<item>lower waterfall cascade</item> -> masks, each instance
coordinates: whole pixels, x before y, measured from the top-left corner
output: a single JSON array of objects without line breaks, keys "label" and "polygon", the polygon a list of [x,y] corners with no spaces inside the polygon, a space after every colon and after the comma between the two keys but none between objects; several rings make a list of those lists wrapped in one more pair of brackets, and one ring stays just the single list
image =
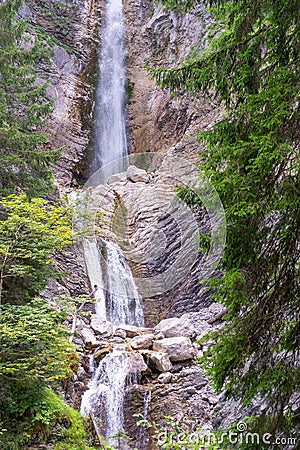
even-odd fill
[{"label": "lower waterfall cascade", "polygon": [[[92,286],[100,283],[102,287],[98,287],[94,294],[96,299],[96,313],[102,317],[109,320],[115,329],[121,325],[130,325],[143,326],[144,322],[142,304],[129,267],[116,244],[102,240],[105,250],[107,265],[105,272],[100,265],[101,258],[97,242],[85,240],[84,246],[87,270]],[[109,442],[116,445],[116,436],[123,432],[123,408],[126,386],[136,380],[138,374],[131,365],[130,353],[126,351],[124,344],[114,347],[112,352],[103,358],[96,370],[93,356],[90,360],[90,367],[91,379],[88,389],[83,395],[81,405],[81,413],[101,420],[101,431]],[[118,288],[116,293],[116,283]]]}]

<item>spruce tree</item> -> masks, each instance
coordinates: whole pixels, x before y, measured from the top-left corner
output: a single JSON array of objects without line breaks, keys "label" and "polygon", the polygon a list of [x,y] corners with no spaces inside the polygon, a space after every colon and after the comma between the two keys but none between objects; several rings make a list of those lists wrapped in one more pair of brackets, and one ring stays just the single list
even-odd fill
[{"label": "spruce tree", "polygon": [[[216,292],[216,298],[228,308],[227,321],[222,331],[215,335],[216,342],[205,363],[218,391],[224,389],[227,396],[242,400],[244,404],[249,404],[259,397],[265,405],[264,412],[250,420],[254,430],[273,434],[298,429],[300,408],[300,372],[299,367],[300,345],[300,304],[299,291],[300,233],[299,124],[300,50],[299,0],[245,0],[225,1],[209,1],[212,15],[220,29],[206,49],[176,67],[150,70],[160,85],[180,95],[183,90],[203,93],[223,105],[225,115],[210,131],[202,133],[198,138],[206,143],[206,151],[203,155],[203,166],[218,192],[225,207],[228,226],[228,240],[222,267],[224,274],[222,279],[213,282]],[[193,6],[197,1],[182,2],[168,0],[161,3],[178,10]]]},{"label": "spruce tree", "polygon": [[43,131],[45,120],[52,107],[52,102],[47,99],[47,85],[38,75],[36,67],[48,58],[51,51],[45,39],[28,28],[28,24],[19,18],[17,13],[22,3],[22,0],[9,0],[0,5],[0,162],[0,195],[23,191],[32,196],[42,195],[52,187],[52,175],[49,164],[58,155],[56,151],[46,150],[45,145],[49,138]]}]

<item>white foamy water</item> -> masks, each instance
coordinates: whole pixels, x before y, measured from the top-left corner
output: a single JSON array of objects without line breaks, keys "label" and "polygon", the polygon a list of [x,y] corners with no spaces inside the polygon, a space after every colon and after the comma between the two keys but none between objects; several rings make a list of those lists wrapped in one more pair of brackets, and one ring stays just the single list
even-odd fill
[{"label": "white foamy water", "polygon": [[101,34],[101,51],[99,61],[99,75],[100,77],[97,89],[96,108],[95,137],[96,146],[93,167],[94,172],[102,166],[116,159],[121,158],[127,155],[127,145],[125,121],[125,92],[126,74],[125,57],[126,55],[124,42],[125,40],[125,32],[122,0],[109,0],[106,5],[106,9],[104,19],[104,24]]}]

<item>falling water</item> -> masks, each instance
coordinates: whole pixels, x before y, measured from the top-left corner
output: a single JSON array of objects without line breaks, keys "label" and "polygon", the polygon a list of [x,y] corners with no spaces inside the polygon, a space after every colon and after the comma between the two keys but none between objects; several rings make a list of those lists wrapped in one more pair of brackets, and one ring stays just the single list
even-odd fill
[{"label": "falling water", "polygon": [[139,326],[143,326],[144,322],[143,310],[141,300],[136,287],[132,273],[125,259],[121,253],[117,245],[111,242],[106,242],[106,249],[107,266],[106,277],[106,283],[105,287],[107,291],[106,313],[107,317],[114,325],[131,324]]},{"label": "falling water", "polygon": [[[122,0],[107,0],[104,25],[101,32],[102,42],[101,51],[99,59],[99,83],[97,89],[95,135],[95,154],[93,164],[93,172],[113,161],[127,156],[127,147],[125,123],[125,79],[126,75],[124,38],[125,34]],[[84,244],[84,252],[87,272],[92,287],[98,286],[94,294],[96,301],[96,312],[108,320],[114,325],[130,324],[140,326],[144,324],[142,304],[130,269],[118,246],[102,239],[100,245],[96,239],[90,240],[85,239]],[[88,389],[82,397],[81,410],[82,414],[91,415],[95,420],[100,419],[102,424],[100,429],[112,445],[117,445],[116,439],[111,437],[123,432],[123,406],[126,389],[126,385],[130,382],[130,373],[134,372],[130,366],[130,353],[120,346],[104,358],[95,371],[94,362],[90,362],[90,369],[92,377]],[[114,173],[124,170],[124,162],[114,166]],[[121,449],[127,448],[123,442]]]},{"label": "falling water", "polygon": [[142,449],[148,448],[149,442],[150,441],[147,424],[151,403],[151,397],[152,395],[151,390],[145,392],[144,397],[143,410],[142,415],[142,419],[144,423],[140,428],[139,438],[138,440],[139,448]]},{"label": "falling water", "polygon": [[110,443],[116,445],[116,440],[115,436],[119,434],[123,429],[123,423],[124,419],[123,412],[123,406],[126,384],[126,380],[130,367],[130,361],[127,352],[122,348],[115,348],[112,353],[108,355],[102,360],[97,369],[91,382],[89,390],[86,391],[82,399],[81,410],[82,414],[86,415],[91,414],[101,420],[101,428],[105,428],[105,436],[109,439]]},{"label": "falling water", "polygon": [[96,108],[95,139],[95,156],[93,166],[93,170],[95,171],[105,164],[127,155],[127,144],[125,122],[125,107],[124,109],[125,95],[126,69],[125,64],[125,32],[122,0],[109,0],[106,5],[106,12],[104,25],[101,34],[102,38],[101,51],[99,61],[99,70],[100,78],[97,89]]}]

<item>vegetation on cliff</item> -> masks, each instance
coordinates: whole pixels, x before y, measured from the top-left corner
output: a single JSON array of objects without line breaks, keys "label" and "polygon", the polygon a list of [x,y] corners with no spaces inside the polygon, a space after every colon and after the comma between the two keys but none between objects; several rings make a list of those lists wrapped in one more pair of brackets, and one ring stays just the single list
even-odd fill
[{"label": "vegetation on cliff", "polygon": [[[216,343],[205,363],[218,391],[224,389],[229,397],[242,400],[245,406],[260,397],[264,409],[248,423],[258,432],[272,434],[295,431],[299,425],[300,400],[299,396],[300,382],[299,357],[300,338],[299,299],[300,224],[299,169],[299,96],[300,47],[299,2],[283,0],[238,0],[234,1],[210,0],[210,11],[214,21],[214,37],[203,51],[176,67],[155,69],[151,71],[161,87],[169,88],[178,95],[184,90],[196,93],[200,91],[224,106],[224,116],[210,131],[202,133],[198,138],[206,143],[203,166],[218,192],[226,210],[228,229],[228,240],[223,263],[224,278],[214,281],[216,296],[229,310],[225,327],[215,337]],[[161,0],[167,6],[183,11],[198,3],[192,0],[183,3],[176,0]]]},{"label": "vegetation on cliff", "polygon": [[52,256],[56,249],[62,250],[72,242],[71,214],[69,209],[39,196],[44,195],[53,189],[53,177],[50,164],[58,155],[58,151],[46,150],[48,136],[43,131],[52,105],[47,96],[47,86],[34,68],[39,65],[44,67],[52,51],[41,33],[37,33],[24,21],[19,18],[17,13],[22,4],[22,0],[8,0],[0,5],[0,211],[0,333],[1,337],[0,364],[0,449],[32,448],[40,442],[51,443],[52,448],[70,450],[90,448],[86,442],[86,432],[80,415],[69,407],[48,387],[73,375],[78,363],[75,346],[69,343],[67,330],[63,323],[67,315],[63,308],[49,306],[45,299],[35,298],[46,285],[49,277],[54,275],[55,267]]}]

